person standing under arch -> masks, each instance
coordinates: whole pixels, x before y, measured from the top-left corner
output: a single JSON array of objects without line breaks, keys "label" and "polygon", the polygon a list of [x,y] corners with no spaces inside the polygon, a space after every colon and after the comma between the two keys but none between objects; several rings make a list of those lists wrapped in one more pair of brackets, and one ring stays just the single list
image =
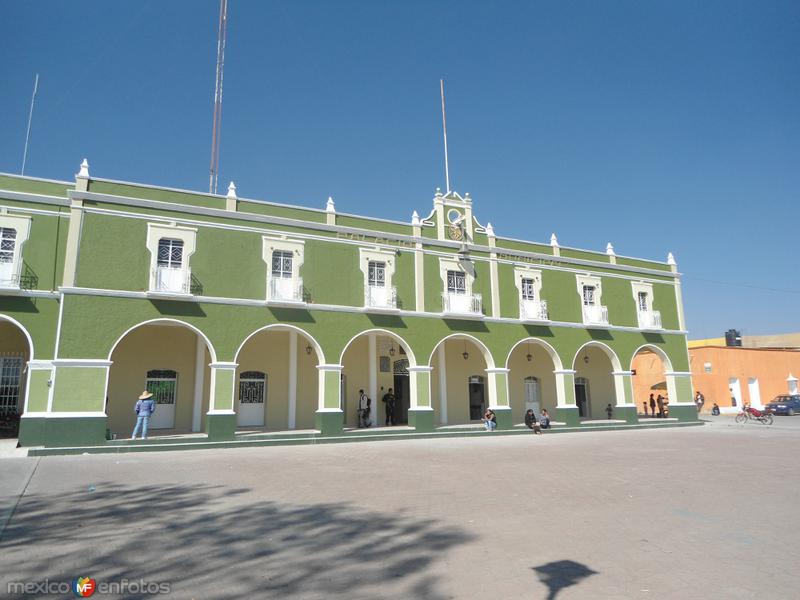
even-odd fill
[{"label": "person standing under arch", "polygon": [[156,403],[152,398],[153,394],[146,389],[139,397],[135,406],[135,411],[137,415],[137,421],[132,434],[131,439],[135,441],[137,433],[141,430],[141,439],[146,440],[148,435],[148,428],[150,419],[156,408]]}]

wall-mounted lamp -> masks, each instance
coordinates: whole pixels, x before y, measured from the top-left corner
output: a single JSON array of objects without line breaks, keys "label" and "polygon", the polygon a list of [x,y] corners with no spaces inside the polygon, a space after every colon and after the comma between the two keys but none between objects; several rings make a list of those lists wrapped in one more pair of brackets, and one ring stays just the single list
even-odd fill
[{"label": "wall-mounted lamp", "polygon": [[395,355],[395,351],[393,343],[393,341],[389,350],[389,355],[393,357]]},{"label": "wall-mounted lamp", "polygon": [[589,360],[588,354],[585,354],[583,360],[585,364],[589,364],[590,358]]},{"label": "wall-mounted lamp", "polygon": [[310,344],[308,344],[305,349],[307,355],[311,355],[312,351],[312,348]]},{"label": "wall-mounted lamp", "polygon": [[466,360],[469,358],[469,354],[466,348],[466,342],[464,342],[464,351],[462,354],[463,359]]},{"label": "wall-mounted lamp", "polygon": [[530,362],[531,362],[533,357],[530,351],[530,344],[528,344],[528,352],[526,356],[527,361]]}]

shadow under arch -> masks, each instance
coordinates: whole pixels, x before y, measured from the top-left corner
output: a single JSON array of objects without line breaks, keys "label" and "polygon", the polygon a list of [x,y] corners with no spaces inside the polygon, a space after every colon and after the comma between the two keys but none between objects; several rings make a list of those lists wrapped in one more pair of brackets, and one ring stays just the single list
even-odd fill
[{"label": "shadow under arch", "polygon": [[665,351],[654,344],[643,344],[634,350],[631,356],[630,370],[633,368],[633,362],[638,354],[644,350],[650,351],[657,355],[662,361],[665,371],[669,372],[673,371],[672,363]]},{"label": "shadow under arch", "polygon": [[260,333],[271,330],[274,331],[293,331],[299,334],[310,342],[316,353],[319,364],[325,364],[325,357],[320,344],[317,341],[312,335],[303,329],[290,324],[276,323],[259,328],[249,334],[238,347],[234,356],[234,362],[238,362],[239,357],[242,350],[250,340]]},{"label": "shadow under arch", "polygon": [[403,346],[409,361],[409,366],[413,367],[417,366],[417,361],[414,353],[408,342],[399,335],[393,332],[379,328],[373,328],[359,332],[355,335],[345,344],[339,357],[339,364],[343,364],[345,354],[355,340],[366,334],[377,334],[384,335],[391,338],[399,344]]},{"label": "shadow under arch", "polygon": [[513,353],[520,345],[528,343],[536,345],[545,349],[553,362],[554,370],[558,371],[563,370],[563,364],[560,357],[555,349],[547,342],[538,338],[532,337],[528,337],[518,341],[513,345],[508,354],[505,363],[505,368],[509,368],[509,364]]},{"label": "shadow under arch", "polygon": [[216,352],[211,342],[204,332],[195,326],[177,319],[167,318],[158,318],[141,322],[129,328],[120,336],[116,340],[108,353],[107,360],[111,361],[114,352],[118,346],[132,331],[148,325],[154,325],[165,324],[185,327],[193,331],[203,339],[208,349],[212,362],[217,362]]},{"label": "shadow under arch", "polygon": [[582,351],[587,348],[598,348],[602,350],[610,360],[614,372],[622,372],[622,365],[620,360],[616,353],[609,346],[602,342],[594,340],[586,343],[579,347],[574,356],[572,363],[572,369],[576,369],[575,365]]},{"label": "shadow under arch", "polygon": [[453,339],[459,339],[468,340],[475,344],[479,349],[484,358],[487,369],[495,369],[495,364],[494,359],[486,345],[477,338],[467,333],[453,333],[439,340],[433,348],[428,360],[428,365],[431,364],[436,353],[441,345],[448,340]]},{"label": "shadow under arch", "polygon": [[0,313],[0,322],[4,321],[10,323],[18,328],[23,334],[27,340],[30,355],[29,360],[33,360],[35,356],[34,348],[34,344],[31,336],[27,329],[17,320],[9,316]]}]

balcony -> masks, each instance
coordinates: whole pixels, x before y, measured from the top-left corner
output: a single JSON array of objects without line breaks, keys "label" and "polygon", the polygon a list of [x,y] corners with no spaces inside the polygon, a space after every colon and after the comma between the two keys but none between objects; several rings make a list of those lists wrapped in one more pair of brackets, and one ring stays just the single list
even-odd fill
[{"label": "balcony", "polygon": [[602,305],[583,305],[583,320],[584,324],[592,326],[608,326],[609,324],[607,307]]},{"label": "balcony", "polygon": [[640,329],[651,330],[663,330],[661,319],[660,311],[640,311],[638,313],[638,321]]},{"label": "balcony", "polygon": [[365,289],[365,297],[364,302],[365,308],[370,309],[386,311],[393,311],[397,310],[397,299],[396,288],[393,286],[389,287],[385,286],[367,286]]},{"label": "balcony", "polygon": [[7,291],[20,291],[20,277],[16,270],[13,262],[0,262],[0,290]]},{"label": "balcony", "polygon": [[525,321],[549,321],[547,301],[529,300],[524,299],[520,301],[520,320]]},{"label": "balcony", "polygon": [[185,297],[191,295],[191,271],[189,267],[180,267],[158,266],[152,271],[152,285],[147,295],[170,297]]},{"label": "balcony", "polygon": [[304,291],[302,278],[291,278],[271,277],[269,281],[267,301],[273,303],[304,304]]},{"label": "balcony", "polygon": [[443,314],[448,315],[463,317],[479,318],[483,316],[482,311],[482,296],[479,294],[462,294],[446,292],[442,294],[443,306]]}]

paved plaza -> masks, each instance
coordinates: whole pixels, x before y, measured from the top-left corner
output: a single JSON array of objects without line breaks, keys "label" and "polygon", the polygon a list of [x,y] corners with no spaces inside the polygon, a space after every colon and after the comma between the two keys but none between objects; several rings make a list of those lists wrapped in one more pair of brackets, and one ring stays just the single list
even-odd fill
[{"label": "paved plaza", "polygon": [[172,598],[382,598],[593,599],[604,598],[687,599],[797,598],[796,567],[800,562],[797,504],[800,493],[797,458],[800,448],[800,418],[779,417],[771,428],[755,423],[737,426],[731,417],[719,417],[703,427],[555,435],[465,438],[138,454],[20,458],[9,452],[0,461],[0,584],[5,595],[9,581],[64,582],[87,575],[101,583],[127,580],[168,583]]}]

